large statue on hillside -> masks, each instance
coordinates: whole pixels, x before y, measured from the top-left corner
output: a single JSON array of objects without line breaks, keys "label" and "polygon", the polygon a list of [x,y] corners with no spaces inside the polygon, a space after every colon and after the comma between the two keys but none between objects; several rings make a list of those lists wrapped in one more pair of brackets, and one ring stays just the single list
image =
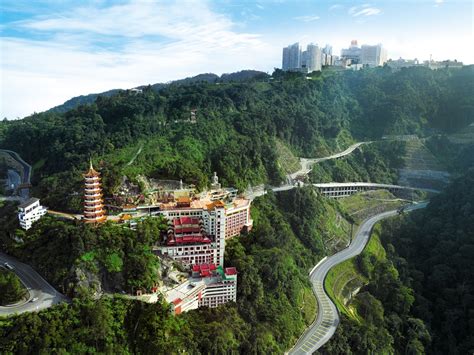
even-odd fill
[{"label": "large statue on hillside", "polygon": [[211,180],[211,190],[217,190],[221,189],[221,185],[218,181],[218,177],[216,172],[214,172],[214,174]]}]

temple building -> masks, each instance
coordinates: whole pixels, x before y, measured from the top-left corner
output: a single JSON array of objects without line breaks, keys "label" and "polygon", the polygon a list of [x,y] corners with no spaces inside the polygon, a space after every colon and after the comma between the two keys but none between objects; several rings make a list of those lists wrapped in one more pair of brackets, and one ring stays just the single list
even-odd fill
[{"label": "temple building", "polygon": [[95,170],[92,165],[92,161],[91,160],[89,169],[84,175],[85,182],[84,197],[84,206],[83,221],[86,223],[100,223],[105,222],[107,218],[105,214],[101,184],[100,173]]},{"label": "temple building", "polygon": [[193,198],[185,197],[180,197],[169,203],[162,203],[157,214],[161,214],[168,220],[169,226],[167,236],[160,245],[155,246],[154,250],[160,255],[169,257],[180,262],[186,267],[204,263],[213,264],[224,267],[224,255],[226,240],[239,235],[243,232],[251,230],[253,223],[250,214],[251,200],[237,196],[237,190],[233,188],[222,188],[216,173],[214,173],[210,189]]}]

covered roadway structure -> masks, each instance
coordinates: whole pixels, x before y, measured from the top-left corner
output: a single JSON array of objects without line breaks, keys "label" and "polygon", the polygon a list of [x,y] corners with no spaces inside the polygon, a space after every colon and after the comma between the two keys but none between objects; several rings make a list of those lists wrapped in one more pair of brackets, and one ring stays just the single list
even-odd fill
[{"label": "covered roadway structure", "polygon": [[332,182],[330,183],[321,183],[313,184],[319,191],[319,192],[325,196],[333,198],[337,198],[346,197],[361,191],[375,190],[382,189],[387,190],[391,192],[397,192],[402,190],[417,191],[423,191],[427,192],[438,193],[438,190],[422,188],[416,188],[405,186],[398,185],[384,184],[361,182],[348,182],[342,183]]}]

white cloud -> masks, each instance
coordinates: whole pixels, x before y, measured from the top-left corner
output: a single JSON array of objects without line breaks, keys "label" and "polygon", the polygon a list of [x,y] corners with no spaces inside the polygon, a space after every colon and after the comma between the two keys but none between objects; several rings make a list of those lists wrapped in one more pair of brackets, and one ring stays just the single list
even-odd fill
[{"label": "white cloud", "polygon": [[316,21],[320,19],[320,17],[316,15],[310,15],[308,16],[302,16],[294,17],[293,19],[300,21],[307,22],[311,22]]},{"label": "white cloud", "polygon": [[0,67],[2,76],[0,90],[0,117],[14,118],[45,110],[74,96],[116,88],[128,88],[149,83],[164,82],[204,72],[222,73],[248,68],[271,70],[260,63],[271,63],[276,54],[257,34],[236,32],[234,23],[228,18],[212,11],[206,3],[199,1],[185,3],[190,9],[183,8],[183,4],[163,4],[141,1],[104,8],[78,8],[66,13],[14,23],[14,28],[32,31],[36,34],[51,35],[48,40],[34,40],[3,37],[1,43]]},{"label": "white cloud", "polygon": [[257,2],[256,7],[259,8],[260,10],[264,10],[264,6],[258,3]]},{"label": "white cloud", "polygon": [[349,14],[354,17],[365,16],[372,16],[377,15],[382,13],[382,10],[378,8],[374,7],[373,7],[369,4],[363,4],[365,5],[351,7],[348,11]]},{"label": "white cloud", "polygon": [[445,0],[435,0],[434,3],[435,1],[434,7],[438,7],[445,2],[443,1]]},{"label": "white cloud", "polygon": [[339,4],[335,4],[329,7],[329,11],[333,11],[343,9],[344,7],[343,5]]}]

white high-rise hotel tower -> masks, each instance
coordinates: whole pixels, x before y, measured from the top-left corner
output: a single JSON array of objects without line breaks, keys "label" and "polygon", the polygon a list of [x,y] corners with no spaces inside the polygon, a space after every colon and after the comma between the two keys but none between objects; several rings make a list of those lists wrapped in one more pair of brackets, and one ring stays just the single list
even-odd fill
[{"label": "white high-rise hotel tower", "polygon": [[315,71],[320,71],[322,66],[321,60],[322,56],[321,49],[316,45],[311,43],[307,45],[306,51],[301,51],[299,43],[296,43],[287,47],[283,48],[282,63],[282,69],[285,71],[300,71],[308,73]]}]

